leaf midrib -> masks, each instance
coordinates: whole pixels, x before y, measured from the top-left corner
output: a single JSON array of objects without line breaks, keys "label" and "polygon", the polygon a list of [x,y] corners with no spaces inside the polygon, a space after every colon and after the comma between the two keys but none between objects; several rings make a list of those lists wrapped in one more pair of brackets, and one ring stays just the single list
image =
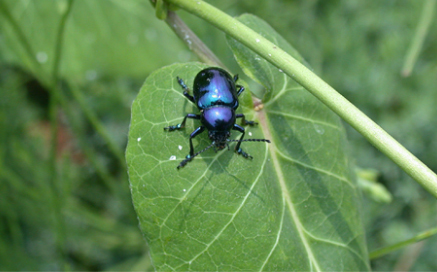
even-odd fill
[{"label": "leaf midrib", "polygon": [[[322,271],[319,266],[305,235],[305,231],[303,226],[298,216],[287,187],[286,183],[276,152],[277,148],[274,142],[272,142],[269,148],[269,152],[271,156],[273,164],[273,167],[277,175],[279,184],[281,188],[282,194],[291,217],[295,223],[296,228],[307,253],[310,261],[310,267],[314,267],[316,271]],[[264,110],[260,110],[262,111],[257,112],[259,123],[261,127],[266,139],[273,139],[269,127],[267,123],[268,122],[266,114]]]}]

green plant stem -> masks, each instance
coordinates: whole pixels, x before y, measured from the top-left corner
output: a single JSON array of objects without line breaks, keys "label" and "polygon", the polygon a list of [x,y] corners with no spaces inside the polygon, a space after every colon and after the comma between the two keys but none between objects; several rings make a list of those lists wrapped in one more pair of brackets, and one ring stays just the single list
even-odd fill
[{"label": "green plant stem", "polygon": [[416,29],[414,37],[411,42],[408,52],[405,59],[403,67],[401,73],[404,76],[409,76],[411,73],[415,63],[419,55],[420,51],[422,47],[427,33],[432,21],[436,3],[436,0],[426,0],[423,5],[423,8],[418,25]]},{"label": "green plant stem", "polygon": [[59,79],[60,62],[62,53],[63,39],[65,32],[65,30],[66,22],[71,12],[74,0],[69,0],[66,8],[60,19],[60,21],[58,31],[56,38],[55,48],[54,53],[54,62],[52,72],[52,82],[55,87],[58,83]]},{"label": "green plant stem", "polygon": [[[22,30],[17,22],[10,13],[9,9],[3,1],[0,1],[0,11],[9,22],[16,35],[24,49],[24,56],[22,56],[25,63],[27,63],[29,68],[35,75],[39,75],[39,79],[44,86],[49,86],[49,77],[45,74],[41,64],[37,60],[30,44],[26,38]],[[16,54],[21,55],[20,52]],[[19,49],[16,50],[19,52]]]},{"label": "green plant stem", "polygon": [[66,10],[61,16],[57,35],[55,44],[54,59],[50,89],[51,88],[49,110],[50,114],[51,130],[50,169],[51,176],[49,180],[52,196],[52,203],[54,211],[55,220],[56,238],[57,251],[63,264],[63,271],[67,268],[65,244],[66,238],[66,232],[64,219],[62,213],[63,204],[62,200],[64,199],[61,181],[58,176],[57,161],[58,129],[59,129],[58,112],[59,96],[58,92],[60,92],[59,83],[59,68],[62,51],[63,38],[64,36],[66,22],[72,8],[73,0],[69,0]]},{"label": "green plant stem", "polygon": [[202,1],[186,0],[168,0],[166,1],[185,10],[207,21],[255,52],[280,69],[289,76],[304,87],[347,122],[361,134],[371,143],[404,170],[408,174],[432,194],[437,198],[437,175],[380,127],[357,108],[320,78],[302,64],[272,43],[237,20],[206,3]]},{"label": "green plant stem", "polygon": [[[68,119],[73,123],[73,131],[79,132],[79,126],[75,125],[73,112],[68,109],[67,99],[63,93],[59,91],[57,84],[59,80],[59,68],[61,57],[62,42],[65,23],[71,10],[73,1],[69,0],[67,8],[63,14],[60,22],[55,47],[55,61],[52,69],[51,80],[44,71],[40,63],[36,60],[35,55],[31,46],[18,24],[11,15],[7,6],[0,0],[0,11],[7,19],[14,30],[17,36],[24,48],[24,52],[30,61],[29,66],[34,73],[35,76],[50,93],[51,97],[58,96],[56,97],[58,105],[60,103],[66,114]],[[89,161],[105,184],[110,189],[113,194],[118,195],[120,189],[113,186],[113,184],[117,184],[110,174],[105,168],[97,159],[95,155],[95,151],[88,147],[83,135],[77,135],[82,148]],[[86,112],[84,113],[92,124],[93,122],[91,115],[96,116],[92,113]],[[108,133],[97,130],[101,134],[108,135]],[[126,168],[123,155],[122,166]],[[112,148],[112,152],[119,158],[114,150],[117,148]],[[80,105],[82,106],[80,99],[76,96]],[[53,129],[52,136],[57,137]],[[111,145],[111,141],[107,141],[109,147]],[[52,144],[57,143],[54,140]],[[87,107],[81,107],[84,109]]]},{"label": "green plant stem", "polygon": [[436,234],[437,234],[437,228],[432,228],[434,229],[431,229],[421,233],[414,237],[398,243],[372,251],[369,255],[369,259],[374,259],[382,256],[399,249],[403,248],[408,245],[415,243],[430,237]]},{"label": "green plant stem", "polygon": [[209,65],[214,66],[218,66],[226,69],[225,65],[215,55],[194,33],[182,20],[175,12],[169,11],[167,15],[166,22],[173,31],[183,40],[190,50],[196,54],[200,59],[200,60]]},{"label": "green plant stem", "polygon": [[126,167],[124,155],[121,149],[114,143],[109,134],[94,112],[90,108],[86,103],[85,99],[80,90],[78,86],[69,81],[67,83],[70,90],[73,96],[78,103],[81,109],[84,113],[97,132],[103,139],[106,143],[109,149],[115,156],[119,162],[120,166],[126,171]]},{"label": "green plant stem", "polygon": [[80,150],[82,151],[96,173],[101,179],[104,185],[108,188],[111,193],[117,197],[122,202],[126,197],[123,190],[119,185],[124,184],[117,181],[111,174],[102,162],[98,158],[97,153],[87,142],[86,137],[82,131],[80,124],[75,116],[73,112],[72,105],[68,103],[67,99],[64,95],[60,95],[60,99],[59,102],[68,119],[68,121],[80,146]]}]

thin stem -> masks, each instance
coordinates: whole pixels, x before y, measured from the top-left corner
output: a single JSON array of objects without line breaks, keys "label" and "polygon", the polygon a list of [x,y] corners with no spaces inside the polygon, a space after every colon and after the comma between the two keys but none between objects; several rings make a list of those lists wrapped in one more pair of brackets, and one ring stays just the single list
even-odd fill
[{"label": "thin stem", "polygon": [[431,229],[421,233],[414,237],[398,243],[385,247],[372,251],[369,255],[370,260],[371,259],[375,259],[389,253],[405,247],[406,246],[420,241],[430,237],[436,234],[437,234],[437,228],[432,228],[434,229]]},{"label": "thin stem", "polygon": [[423,8],[418,25],[416,29],[414,37],[411,41],[411,44],[405,59],[403,67],[401,73],[404,76],[409,76],[411,73],[415,63],[417,60],[419,54],[424,42],[427,33],[432,21],[435,8],[436,0],[426,0],[424,3]]},{"label": "thin stem", "polygon": [[42,65],[37,60],[33,50],[24,33],[17,22],[9,12],[9,8],[5,5],[4,1],[0,1],[0,13],[2,13],[9,23],[17,36],[27,56],[23,56],[23,60],[24,62],[28,61],[28,66],[32,72],[36,75],[40,75],[40,79],[43,85],[49,85],[49,78],[44,74],[44,70],[42,69]]},{"label": "thin stem", "polygon": [[228,70],[225,66],[219,59],[197,36],[183,21],[175,12],[169,11],[167,15],[166,21],[170,28],[183,40],[190,50],[198,56],[200,60],[209,65],[214,66],[218,66]]},{"label": "thin stem", "polygon": [[403,250],[402,254],[398,257],[396,262],[393,268],[393,271],[411,271],[411,267],[415,264],[423,249],[425,244],[426,244],[426,241],[421,241],[416,243],[409,246]]},{"label": "thin stem", "polygon": [[[72,8],[73,0],[69,0],[67,8],[62,16],[59,27],[55,47],[54,65],[52,71],[52,77],[50,81],[47,75],[42,74],[43,69],[41,65],[36,59],[32,49],[19,25],[10,14],[8,9],[2,1],[0,1],[0,11],[8,20],[22,44],[23,44],[27,58],[31,60],[33,69],[39,73],[34,73],[45,88],[50,92],[51,98],[57,96],[56,99],[61,105],[73,127],[73,131],[78,132],[80,129],[78,125],[75,125],[74,118],[74,114],[68,108],[68,104],[65,96],[62,92],[58,92],[57,82],[59,81],[59,67],[61,59],[62,47],[62,43],[64,32],[65,23]],[[93,150],[86,145],[84,137],[80,135],[77,135],[82,148],[89,161],[105,184],[111,191],[113,194],[118,195],[119,189],[112,185],[116,183],[115,181],[107,170],[97,159]],[[85,111],[86,107],[83,101],[81,94],[76,92],[73,86],[70,86],[73,94],[84,110],[85,114],[92,124],[94,114]],[[51,108],[52,125],[55,124],[54,118],[55,113],[54,108]],[[107,141],[113,153],[116,148]],[[102,135],[108,132],[97,129],[98,133]],[[52,134],[54,140],[57,136],[54,128]],[[123,158],[123,162],[121,165],[125,167],[125,162]],[[120,156],[116,154],[117,157],[120,161]],[[53,144],[57,143],[53,140]],[[54,102],[56,100],[50,100]],[[118,151],[119,154],[122,152]]]},{"label": "thin stem", "polygon": [[63,264],[63,270],[67,268],[65,247],[66,235],[65,224],[62,212],[62,199],[64,199],[63,190],[60,188],[61,184],[61,180],[59,180],[57,168],[57,155],[58,135],[59,123],[58,116],[59,90],[58,86],[59,66],[61,57],[64,32],[67,19],[71,11],[73,0],[69,0],[67,7],[60,20],[55,47],[53,71],[50,87],[51,90],[50,95],[50,101],[49,108],[51,127],[51,139],[50,160],[51,172],[50,185],[52,196],[52,203],[54,210],[55,220],[56,238],[57,250]]},{"label": "thin stem", "polygon": [[437,198],[437,175],[393,138],[379,126],[330,86],[310,70],[277,46],[237,20],[206,3],[199,0],[167,0],[168,2],[177,6],[209,22],[252,50],[280,69],[310,92],[336,113],[360,133],[371,143],[404,170],[408,174],[432,194]]},{"label": "thin stem", "polygon": [[65,11],[62,15],[60,20],[59,27],[56,40],[54,55],[54,61],[52,73],[52,79],[53,85],[56,85],[58,82],[59,73],[59,69],[62,51],[63,42],[63,38],[65,33],[65,28],[67,19],[72,9],[72,7],[74,0],[69,0]]},{"label": "thin stem", "polygon": [[64,95],[60,95],[59,100],[60,105],[65,112],[68,119],[69,124],[75,134],[75,137],[79,144],[81,152],[82,151],[94,170],[96,171],[97,176],[99,176],[104,184],[110,191],[113,195],[117,196],[121,200],[126,199],[123,194],[124,190],[121,190],[118,185],[123,183],[118,182],[111,175],[108,170],[98,158],[97,153],[87,142],[86,137],[83,132],[77,119],[73,113],[72,106],[68,102]]},{"label": "thin stem", "polygon": [[97,132],[103,139],[106,143],[110,150],[115,156],[125,171],[126,167],[124,156],[122,150],[114,143],[109,134],[100,121],[96,115],[89,107],[86,103],[85,99],[82,94],[79,88],[75,85],[69,81],[67,83],[72,94],[75,99],[79,104],[81,109],[84,113],[87,118],[94,127]]}]

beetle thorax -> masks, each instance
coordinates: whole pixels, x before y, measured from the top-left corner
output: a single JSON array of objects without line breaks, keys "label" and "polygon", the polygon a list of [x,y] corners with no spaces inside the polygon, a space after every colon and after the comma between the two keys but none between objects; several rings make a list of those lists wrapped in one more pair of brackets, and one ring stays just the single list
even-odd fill
[{"label": "beetle thorax", "polygon": [[232,108],[224,106],[214,106],[203,110],[201,116],[201,122],[205,127],[209,131],[223,132],[227,132],[231,130],[235,123],[236,116],[234,111]]}]

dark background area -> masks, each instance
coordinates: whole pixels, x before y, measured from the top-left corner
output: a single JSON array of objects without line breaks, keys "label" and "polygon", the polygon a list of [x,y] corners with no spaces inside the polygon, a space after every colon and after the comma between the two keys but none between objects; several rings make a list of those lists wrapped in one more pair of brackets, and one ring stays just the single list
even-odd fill
[{"label": "dark background area", "polygon": [[[66,23],[58,71],[60,84],[54,88],[50,82],[56,60],[55,48],[61,16],[67,7],[67,1],[21,0],[0,0],[0,270],[144,270],[150,266],[146,243],[141,234],[131,200],[124,156],[132,102],[148,74],[161,67],[176,62],[197,61],[195,57],[164,23],[156,18],[150,2],[137,0],[118,0],[108,1],[76,0]],[[437,168],[437,27],[432,23],[411,77],[401,77],[401,70],[422,11],[423,1],[302,0],[236,1],[208,1],[228,14],[235,16],[250,12],[266,21],[294,46],[321,77],[379,124],[435,172]],[[369,251],[413,237],[420,232],[436,226],[437,204],[435,199],[355,131],[346,125],[348,132],[350,151],[358,167],[375,170],[379,173],[378,182],[387,188],[394,199],[389,203],[381,203],[363,194],[363,213]],[[372,261],[373,270],[396,270],[437,271],[437,236]],[[223,34],[201,20],[181,11],[180,15],[231,71],[250,81],[237,66]],[[56,130],[51,130],[53,120],[58,120]],[[58,106],[53,107],[53,97],[57,97]],[[52,137],[53,132],[58,136],[55,142]],[[251,88],[261,88],[252,82]]]}]

